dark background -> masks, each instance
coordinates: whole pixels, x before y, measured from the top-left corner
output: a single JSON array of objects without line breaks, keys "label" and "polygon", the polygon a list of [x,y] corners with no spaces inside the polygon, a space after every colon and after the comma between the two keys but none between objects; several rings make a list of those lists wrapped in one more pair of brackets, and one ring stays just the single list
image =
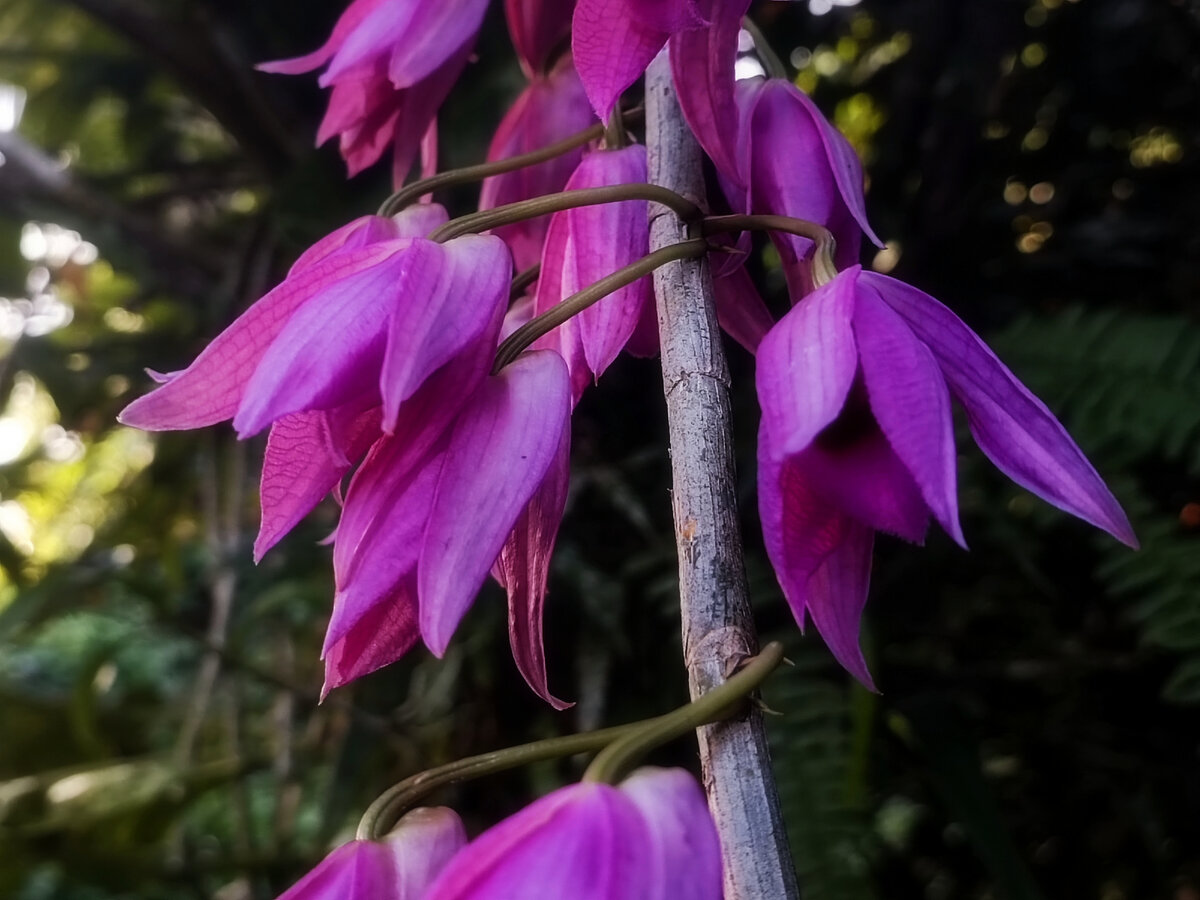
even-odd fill
[{"label": "dark background", "polygon": [[[320,642],[331,593],[329,551],[314,544],[333,528],[336,507],[326,504],[256,568],[251,564],[261,440],[238,444],[227,428],[150,437],[115,425],[115,412],[150,385],[141,368],[179,369],[319,235],[376,207],[389,188],[385,165],[347,182],[334,148],[310,149],[324,99],[313,78],[258,75],[252,63],[306,52],[323,42],[341,4],[269,0],[2,0],[0,21],[0,129],[25,96],[18,128],[0,136],[0,607],[0,897],[24,900],[270,899],[351,831],[363,807],[387,784],[428,765],[511,743],[659,712],[683,701],[664,419],[654,362],[621,360],[575,415],[571,502],[555,559],[547,628],[552,690],[579,705],[556,715],[529,694],[508,657],[501,593],[486,587],[442,662],[422,650],[318,704]],[[785,640],[796,664],[768,686],[769,726],[793,845],[809,898],[1172,898],[1200,898],[1200,112],[1200,5],[1193,0],[867,0],[814,17],[803,3],[759,3],[754,12],[790,72],[852,138],[867,162],[870,216],[892,250],[863,260],[934,293],[976,327],[1068,426],[1128,510],[1144,546],[1136,554],[1009,484],[960,432],[960,494],[969,554],[936,532],[922,549],[881,538],[864,636],[881,695],[869,695],[834,664],[816,634],[800,638],[764,559],[755,513],[753,360],[730,348],[752,592],[762,632]],[[476,162],[521,79],[494,8],[472,65],[442,115],[444,165]],[[445,796],[476,830],[578,773],[566,762],[469,785]],[[782,310],[782,279],[767,252],[753,260],[770,302]],[[659,753],[658,762],[694,765],[687,742]],[[441,198],[463,212],[475,201],[467,188]]]}]

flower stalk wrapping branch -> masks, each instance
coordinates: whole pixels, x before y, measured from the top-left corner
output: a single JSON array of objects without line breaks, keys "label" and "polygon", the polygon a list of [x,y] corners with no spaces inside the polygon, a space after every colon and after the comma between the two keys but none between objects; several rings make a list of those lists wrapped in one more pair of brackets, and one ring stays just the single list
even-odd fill
[{"label": "flower stalk wrapping branch", "polygon": [[782,645],[772,641],[723,684],[694,701],[664,715],[620,726],[528,743],[467,758],[416,774],[399,782],[381,795],[369,806],[359,823],[356,836],[360,840],[379,840],[405,812],[434,790],[456,783],[512,769],[524,765],[590,751],[602,750],[585,773],[584,780],[617,783],[644,754],[701,726],[725,719],[737,711],[745,698],[759,687],[784,659]]},{"label": "flower stalk wrapping branch", "polygon": [[738,215],[707,216],[701,223],[701,233],[705,236],[749,230],[774,230],[797,235],[812,240],[815,245],[813,264],[814,287],[829,283],[838,273],[833,259],[836,251],[836,240],[830,230],[818,224],[805,220],[788,216],[760,214],[752,215]]}]

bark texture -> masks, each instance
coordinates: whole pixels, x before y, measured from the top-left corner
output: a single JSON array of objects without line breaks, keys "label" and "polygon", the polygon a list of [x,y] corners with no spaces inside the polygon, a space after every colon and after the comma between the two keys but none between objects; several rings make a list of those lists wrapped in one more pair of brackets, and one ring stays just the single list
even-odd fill
[{"label": "bark texture", "polygon": [[[673,470],[673,508],[678,550],[684,657],[693,699],[723,681],[740,660],[758,650],[748,595],[736,503],[728,373],[714,307],[711,279],[706,260],[687,260],[658,268],[654,277]],[[800,896],[782,821],[760,712],[754,710],[743,717],[698,730],[698,737],[705,789],[720,835],[724,860],[725,900],[786,900]],[[701,152],[679,112],[665,50],[652,64],[646,75],[646,105],[650,182],[670,188],[705,207]],[[672,212],[651,203],[651,251],[687,238],[686,229]]]}]

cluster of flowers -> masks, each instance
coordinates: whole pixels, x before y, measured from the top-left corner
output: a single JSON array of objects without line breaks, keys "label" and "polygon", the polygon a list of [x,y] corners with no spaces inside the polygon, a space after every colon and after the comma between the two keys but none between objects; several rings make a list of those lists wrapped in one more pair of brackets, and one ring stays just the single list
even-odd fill
[{"label": "cluster of flowers", "polygon": [[717,833],[696,780],[681,769],[640,768],[615,787],[598,783],[577,783],[550,793],[468,843],[460,818],[448,808],[420,808],[406,814],[382,841],[357,840],[341,846],[278,900],[343,900],[347,898],[402,900],[538,900],[552,898],[620,900],[719,900],[722,891],[720,852]]},{"label": "cluster of flowers", "polygon": [[[327,690],[395,660],[419,640],[440,655],[489,572],[508,590],[513,654],[528,684],[551,704],[540,629],[548,563],[566,499],[571,408],[621,351],[656,353],[657,327],[647,278],[621,289],[547,335],[499,373],[489,373],[498,342],[532,316],[648,252],[647,202],[630,200],[564,211],[485,234],[429,240],[447,213],[434,203],[353,221],[307,250],[282,282],[215,339],[185,371],[158,376],[162,385],[124,410],[123,422],[148,429],[196,428],[229,419],[241,438],[271,428],[262,477],[261,555],[352,471],[334,544],[336,594],[324,649]],[[821,278],[810,239],[773,231],[794,307],[777,322],[728,252],[713,258],[719,318],[729,334],[755,354],[760,403],[759,504],[768,553],[798,623],[812,619],[841,664],[870,685],[858,638],[876,530],[920,543],[932,517],[960,544],[950,397],[960,401],[979,447],[1018,484],[1132,545],[1135,538],[1119,505],[1056,419],[950,310],[915,288],[856,265],[863,236],[879,243],[866,218],[861,166],[852,148],[803,93],[784,78],[733,79],[744,0],[506,0],[505,11],[530,84],[501,124],[489,154],[495,159],[556,141],[610,115],[624,92],[667,44],[681,106],[736,212],[789,216],[821,224],[836,237],[838,274]],[[438,106],[467,61],[487,0],[353,0],[324,47],[309,56],[264,67],[294,73],[326,65],[321,82],[333,88],[321,138],[337,133],[352,173],[394,145],[401,177],[429,135]],[[646,148],[600,144],[484,183],[484,207],[569,189],[645,182]],[[512,273],[540,261],[537,285],[509,306]]]}]

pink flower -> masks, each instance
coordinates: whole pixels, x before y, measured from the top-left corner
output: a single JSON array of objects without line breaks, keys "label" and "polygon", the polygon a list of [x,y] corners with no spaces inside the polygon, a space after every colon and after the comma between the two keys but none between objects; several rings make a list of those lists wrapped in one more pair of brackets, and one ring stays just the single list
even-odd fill
[{"label": "pink flower", "polygon": [[544,70],[558,46],[565,41],[569,33],[575,0],[505,0],[505,12],[511,37],[527,77],[532,79]]},{"label": "pink flower", "polygon": [[450,808],[416,808],[403,816],[392,831],[379,841],[354,840],[336,849],[277,900],[420,900],[428,886],[467,840],[460,818]]},{"label": "pink flower", "polygon": [[873,533],[880,530],[920,543],[931,515],[960,545],[964,543],[958,520],[955,453],[950,401],[952,394],[965,408],[975,441],[996,466],[1024,488],[1134,547],[1137,543],[1125,515],[1092,466],[1056,419],[952,312],[918,289],[854,266],[804,299],[763,339],[758,351],[757,389],[763,412],[759,436],[759,507],[768,553],[793,614],[801,625],[809,614],[839,662],[866,685],[873,685],[858,643],[859,625],[867,594]]},{"label": "pink flower", "polygon": [[[336,594],[324,650],[327,691],[399,658],[420,638],[439,657],[516,526],[555,465],[563,466],[561,451],[571,408],[566,370],[560,356],[536,350],[522,356],[499,373],[475,383],[471,357],[439,371],[404,407],[396,431],[375,443],[350,483],[335,541],[334,558]],[[525,601],[540,609],[542,582],[537,596]],[[540,655],[540,647],[527,651],[527,659]]]},{"label": "pink flower", "polygon": [[533,900],[543,898],[571,898],[575,900],[719,900],[722,894],[721,856],[717,833],[703,795],[692,776],[682,770],[642,768],[617,787],[594,783],[573,784],[546,796],[492,828],[458,852],[430,888],[424,900]]},{"label": "pink flower", "polygon": [[418,0],[354,0],[340,17],[327,43],[307,56],[259,65],[265,71],[295,75],[328,65],[319,83],[332,89],[329,108],[317,138],[320,144],[337,133],[351,176],[376,161],[390,142],[395,146],[397,172],[402,180],[427,129],[467,60],[487,6],[487,0],[445,0],[433,4]]},{"label": "pink flower", "polygon": [[[577,133],[593,123],[594,117],[569,54],[558,62],[549,74],[535,76],[503,118],[490,145],[487,159],[493,161],[537,150]],[[480,198],[480,210],[561,191],[582,157],[582,147],[537,165],[490,177],[484,181]],[[493,233],[505,240],[512,252],[516,269],[521,271],[540,261],[548,224],[547,217],[543,216],[495,229]]]}]

